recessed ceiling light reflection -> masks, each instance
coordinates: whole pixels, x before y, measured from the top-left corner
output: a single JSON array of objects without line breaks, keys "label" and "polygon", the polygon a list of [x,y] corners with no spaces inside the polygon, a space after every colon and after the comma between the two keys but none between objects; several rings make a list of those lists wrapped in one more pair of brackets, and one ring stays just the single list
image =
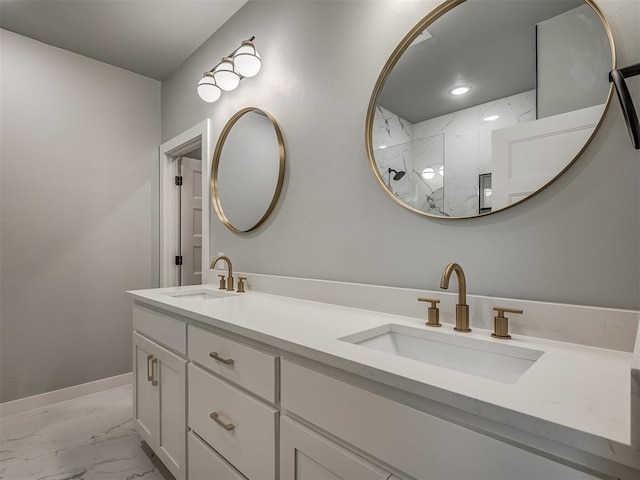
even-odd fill
[{"label": "recessed ceiling light reflection", "polygon": [[444,176],[444,166],[442,166],[444,165],[440,166],[438,172],[440,176]]},{"label": "recessed ceiling light reflection", "polygon": [[387,145],[381,145],[377,148],[382,149],[388,148],[387,147]]},{"label": "recessed ceiling light reflection", "polygon": [[471,91],[471,87],[466,85],[461,85],[453,88],[448,91],[452,95],[458,96],[463,95]]},{"label": "recessed ceiling light reflection", "polygon": [[482,120],[487,121],[494,121],[501,117],[498,116],[500,115],[491,115],[486,117]]}]

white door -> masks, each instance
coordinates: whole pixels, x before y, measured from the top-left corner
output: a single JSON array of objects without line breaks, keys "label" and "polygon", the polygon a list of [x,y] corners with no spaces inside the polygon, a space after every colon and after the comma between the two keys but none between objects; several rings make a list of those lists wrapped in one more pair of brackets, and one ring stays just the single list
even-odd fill
[{"label": "white door", "polygon": [[182,257],[181,278],[181,285],[194,285],[202,283],[202,165],[202,161],[182,156],[181,163],[181,172],[182,182],[180,198],[181,226],[181,253]]},{"label": "white door", "polygon": [[352,453],[335,443],[288,418],[284,416],[281,419],[281,480],[336,480],[347,479],[388,480],[390,474]]},{"label": "white door", "polygon": [[583,109],[492,131],[492,209],[495,211],[522,200],[549,182],[565,168],[569,160],[575,157],[591,135],[602,113],[604,106],[599,105]]}]

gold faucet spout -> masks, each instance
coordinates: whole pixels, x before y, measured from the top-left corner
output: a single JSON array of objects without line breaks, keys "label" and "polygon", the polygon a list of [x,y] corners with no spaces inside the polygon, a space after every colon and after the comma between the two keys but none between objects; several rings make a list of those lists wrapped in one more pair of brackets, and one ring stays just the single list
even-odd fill
[{"label": "gold faucet spout", "polygon": [[228,256],[223,255],[219,255],[213,259],[210,265],[210,269],[214,269],[217,262],[221,260],[226,262],[228,267],[227,278],[227,285],[226,289],[233,292],[234,288],[233,274],[232,263]]},{"label": "gold faucet spout", "polygon": [[459,264],[455,263],[449,263],[444,270],[441,278],[440,287],[443,289],[448,289],[451,275],[455,271],[457,276],[458,284],[458,304],[462,305],[466,305],[466,280],[464,272],[462,268]]},{"label": "gold faucet spout", "polygon": [[462,332],[468,332],[472,330],[469,327],[469,307],[466,303],[466,279],[462,267],[456,263],[449,263],[443,272],[441,279],[440,287],[443,289],[448,289],[450,278],[453,272],[455,272],[458,280],[458,302],[456,306],[456,325],[454,330]]}]

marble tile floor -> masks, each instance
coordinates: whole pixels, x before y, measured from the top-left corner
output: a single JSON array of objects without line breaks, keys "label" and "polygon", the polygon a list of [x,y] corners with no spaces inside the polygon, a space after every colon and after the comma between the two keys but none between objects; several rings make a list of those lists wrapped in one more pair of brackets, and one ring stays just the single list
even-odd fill
[{"label": "marble tile floor", "polygon": [[175,480],[134,430],[132,419],[132,386],[128,385],[0,418],[0,480]]}]

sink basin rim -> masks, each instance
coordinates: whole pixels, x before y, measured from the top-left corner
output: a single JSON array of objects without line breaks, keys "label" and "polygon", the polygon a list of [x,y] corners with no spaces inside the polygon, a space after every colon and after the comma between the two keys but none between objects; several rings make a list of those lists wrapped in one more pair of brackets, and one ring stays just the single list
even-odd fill
[{"label": "sink basin rim", "polygon": [[339,340],[393,357],[461,373],[506,384],[514,384],[541,358],[545,351],[466,336],[435,331],[397,324],[386,324],[339,338]]},{"label": "sink basin rim", "polygon": [[176,290],[168,292],[164,292],[162,294],[173,298],[191,300],[212,300],[230,297],[238,295],[234,292],[229,292],[216,290],[208,288],[196,288],[198,289]]},{"label": "sink basin rim", "polygon": [[540,358],[544,352],[527,347],[523,347],[509,344],[502,340],[480,339],[472,337],[465,337],[464,334],[450,334],[421,328],[391,323],[368,329],[338,338],[338,340],[357,345],[368,340],[387,334],[397,334],[420,338],[430,341],[434,341],[458,346],[502,355],[531,360],[536,360]]}]

